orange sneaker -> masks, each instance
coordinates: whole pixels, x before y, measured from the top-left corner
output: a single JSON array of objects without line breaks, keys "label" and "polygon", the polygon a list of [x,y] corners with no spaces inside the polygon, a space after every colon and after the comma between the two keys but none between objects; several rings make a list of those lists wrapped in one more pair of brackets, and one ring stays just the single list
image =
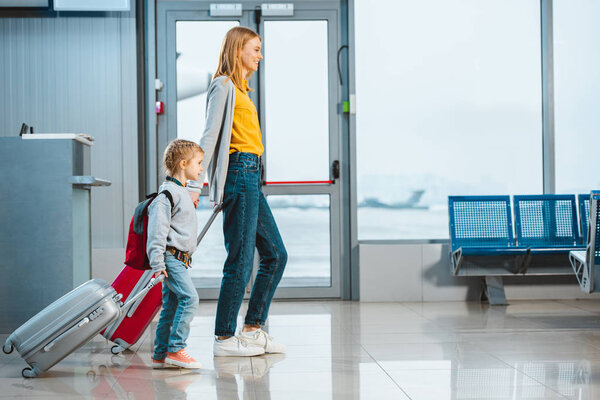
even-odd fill
[{"label": "orange sneaker", "polygon": [[155,369],[161,369],[166,367],[165,363],[165,359],[159,360],[152,358],[152,368]]},{"label": "orange sneaker", "polygon": [[165,359],[165,363],[169,365],[177,366],[177,367],[193,369],[197,369],[201,368],[201,364],[189,355],[185,350],[186,349],[182,349],[175,353],[167,353],[167,357]]}]

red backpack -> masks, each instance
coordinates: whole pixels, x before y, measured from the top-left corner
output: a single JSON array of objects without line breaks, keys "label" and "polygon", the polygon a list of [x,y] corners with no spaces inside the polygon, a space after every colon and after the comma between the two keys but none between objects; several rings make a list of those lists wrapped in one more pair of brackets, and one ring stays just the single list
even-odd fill
[{"label": "red backpack", "polygon": [[147,270],[151,269],[148,257],[146,253],[146,248],[148,232],[148,207],[157,196],[161,194],[165,194],[171,205],[171,210],[174,206],[173,198],[169,191],[165,190],[159,193],[153,193],[147,196],[146,200],[138,204],[135,209],[130,225],[126,249],[126,254],[125,265],[138,270]]}]

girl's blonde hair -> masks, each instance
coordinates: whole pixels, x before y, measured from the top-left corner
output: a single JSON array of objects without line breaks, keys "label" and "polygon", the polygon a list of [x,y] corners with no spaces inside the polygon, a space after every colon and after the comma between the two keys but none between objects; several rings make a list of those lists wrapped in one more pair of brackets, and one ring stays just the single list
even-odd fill
[{"label": "girl's blonde hair", "polygon": [[247,42],[257,37],[262,41],[262,39],[257,33],[250,29],[245,27],[234,27],[228,31],[223,41],[220,52],[218,66],[213,78],[221,76],[227,76],[240,90],[245,91],[245,86],[243,83],[244,77],[242,73],[242,66],[241,53],[242,49]]},{"label": "girl's blonde hair", "polygon": [[187,140],[181,139],[177,139],[170,142],[165,149],[163,157],[163,166],[166,174],[170,176],[174,175],[177,171],[179,167],[179,162],[182,160],[191,160],[196,152],[204,153],[201,147],[197,143]]}]

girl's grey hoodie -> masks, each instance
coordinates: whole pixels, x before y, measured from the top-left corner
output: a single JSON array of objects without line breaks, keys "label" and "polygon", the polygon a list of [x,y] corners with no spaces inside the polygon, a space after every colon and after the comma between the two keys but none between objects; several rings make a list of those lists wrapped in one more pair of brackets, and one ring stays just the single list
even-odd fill
[{"label": "girl's grey hoodie", "polygon": [[162,184],[157,192],[168,190],[172,196],[174,205],[172,210],[167,196],[161,193],[154,199],[148,208],[148,234],[146,250],[153,272],[165,270],[165,257],[166,247],[170,246],[191,255],[196,250],[198,229],[195,207],[187,188],[168,181]]}]

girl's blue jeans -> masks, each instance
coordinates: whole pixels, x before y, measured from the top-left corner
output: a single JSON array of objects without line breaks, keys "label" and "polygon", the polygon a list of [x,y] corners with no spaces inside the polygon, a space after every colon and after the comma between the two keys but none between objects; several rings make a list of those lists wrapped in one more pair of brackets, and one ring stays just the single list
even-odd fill
[{"label": "girl's blue jeans", "polygon": [[223,230],[227,256],[224,266],[215,324],[215,336],[234,336],[236,329],[237,316],[243,299],[245,288],[249,281],[253,269],[255,248],[257,249],[260,259],[259,269],[253,286],[245,319],[246,324],[261,325],[265,323],[274,293],[281,278],[287,261],[287,253],[269,206],[260,188],[261,167],[258,156],[250,153],[237,152],[230,155],[229,164],[224,192],[223,213]]},{"label": "girl's blue jeans", "polygon": [[168,275],[163,282],[163,289],[162,293],[163,301],[163,306],[157,326],[153,358],[157,360],[161,360],[165,358],[167,352],[174,353],[186,347],[186,341],[189,336],[190,328],[190,324],[195,312],[199,305],[199,298],[188,270],[183,262],[179,261],[171,254],[167,252],[165,257],[166,269]]}]

